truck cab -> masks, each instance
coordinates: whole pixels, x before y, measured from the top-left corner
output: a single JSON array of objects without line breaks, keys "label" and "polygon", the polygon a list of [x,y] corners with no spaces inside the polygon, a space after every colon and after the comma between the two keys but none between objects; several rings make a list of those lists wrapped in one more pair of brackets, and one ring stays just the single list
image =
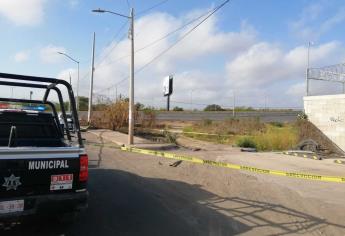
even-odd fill
[{"label": "truck cab", "polygon": [[[0,78],[15,78],[15,82],[4,82],[0,80],[0,85],[22,86],[26,87],[31,86],[47,90],[42,100],[33,100],[0,98],[0,102],[4,102],[10,106],[16,103],[28,103],[31,107],[35,105],[50,107],[46,111],[23,108],[16,106],[0,110],[0,227],[14,221],[37,214],[64,215],[74,214],[87,207],[88,193],[87,189],[88,171],[88,157],[83,146],[73,92],[68,82],[53,79],[4,74],[0,74]],[[68,121],[64,110],[61,92],[55,85],[60,83],[67,88],[73,109],[72,113],[76,127],[74,140],[68,129],[62,130],[60,120]],[[47,100],[51,88],[57,91],[62,112],[62,117],[58,117],[55,105]],[[22,79],[36,82],[32,84],[17,82]]]}]

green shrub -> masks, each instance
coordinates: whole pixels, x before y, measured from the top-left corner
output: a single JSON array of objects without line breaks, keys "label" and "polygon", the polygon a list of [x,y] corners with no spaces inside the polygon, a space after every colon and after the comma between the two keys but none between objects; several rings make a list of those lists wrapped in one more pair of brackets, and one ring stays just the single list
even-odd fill
[{"label": "green shrub", "polygon": [[271,125],[275,127],[281,127],[279,128],[284,127],[284,124],[281,122],[270,122]]},{"label": "green shrub", "polygon": [[292,148],[297,144],[298,140],[298,136],[297,131],[294,127],[290,126],[284,127],[283,128],[275,127],[271,126],[263,133],[254,137],[254,140],[259,151],[270,151],[287,150]]},{"label": "green shrub", "polygon": [[246,137],[241,137],[236,140],[236,145],[240,147],[247,148],[256,148],[257,146],[254,140],[253,139],[253,138],[245,136]]},{"label": "green shrub", "polygon": [[203,122],[203,126],[211,126],[213,122],[211,121],[213,120],[208,119],[204,119]]}]

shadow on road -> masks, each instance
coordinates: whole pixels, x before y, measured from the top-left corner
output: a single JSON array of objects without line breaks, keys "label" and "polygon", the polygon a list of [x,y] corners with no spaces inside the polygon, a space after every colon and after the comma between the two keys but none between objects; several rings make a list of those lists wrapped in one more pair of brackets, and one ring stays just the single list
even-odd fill
[{"label": "shadow on road", "polygon": [[163,179],[147,178],[120,170],[92,169],[90,173],[89,189],[90,193],[89,208],[81,214],[78,220],[73,225],[65,225],[54,219],[43,219],[25,222],[16,228],[1,235],[102,235],[231,235],[243,233],[253,230],[261,230],[259,235],[274,235],[303,234],[316,231],[328,226],[332,226],[341,229],[345,229],[344,225],[337,225],[316,217],[283,206],[270,203],[239,198],[223,198],[204,190],[198,185],[192,185],[182,182]]}]

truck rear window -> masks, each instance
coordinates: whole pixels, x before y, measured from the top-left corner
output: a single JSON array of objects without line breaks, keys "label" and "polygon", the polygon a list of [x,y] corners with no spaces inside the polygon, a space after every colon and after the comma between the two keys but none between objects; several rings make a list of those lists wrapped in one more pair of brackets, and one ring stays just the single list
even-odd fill
[{"label": "truck rear window", "polygon": [[57,146],[61,145],[61,136],[58,127],[52,115],[48,113],[37,113],[15,112],[0,112],[0,146],[7,146],[11,128],[12,126],[16,126],[16,138],[17,146]]}]

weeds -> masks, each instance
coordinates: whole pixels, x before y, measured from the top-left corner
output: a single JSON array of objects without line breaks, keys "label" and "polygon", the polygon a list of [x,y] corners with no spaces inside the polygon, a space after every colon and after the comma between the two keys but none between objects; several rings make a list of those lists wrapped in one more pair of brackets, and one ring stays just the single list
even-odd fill
[{"label": "weeds", "polygon": [[272,151],[285,150],[293,148],[298,142],[298,133],[296,127],[289,125],[290,126],[282,127],[268,126],[266,132],[260,134],[256,136],[254,136],[254,141],[256,144],[258,150],[263,151]]},{"label": "weeds", "polygon": [[253,139],[253,138],[246,136],[242,137],[240,137],[236,140],[236,144],[238,147],[249,148],[257,148],[257,146],[254,140]]},{"label": "weeds", "polygon": [[[184,132],[198,132],[212,134],[219,134],[216,135],[185,134],[186,136],[201,140],[224,144],[229,144],[236,145],[240,147],[249,147],[258,149],[260,151],[270,151],[292,149],[298,142],[298,129],[295,125],[289,124],[285,124],[278,122],[269,123],[269,124],[262,123],[257,119],[229,119],[222,122],[214,122],[210,125],[206,125],[202,122],[189,127],[184,128]],[[228,135],[230,136],[223,136]]]}]

